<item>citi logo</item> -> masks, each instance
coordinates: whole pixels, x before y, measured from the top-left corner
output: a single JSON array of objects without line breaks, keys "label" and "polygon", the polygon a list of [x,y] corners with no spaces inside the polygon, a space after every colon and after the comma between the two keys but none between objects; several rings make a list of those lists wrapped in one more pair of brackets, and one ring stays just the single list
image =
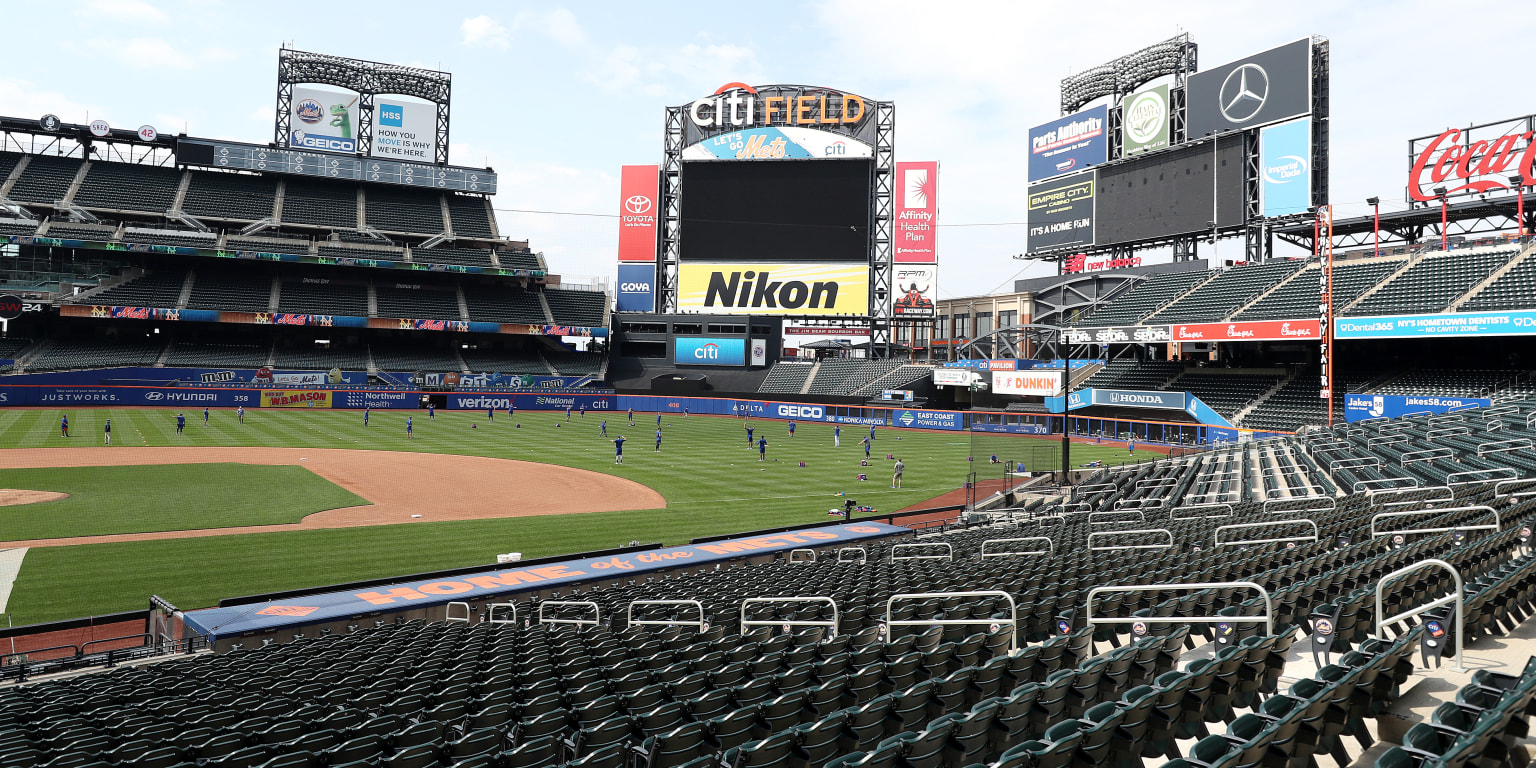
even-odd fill
[{"label": "citi logo", "polygon": [[720,356],[719,346],[714,343],[706,343],[694,351],[694,357],[697,359],[714,360],[718,360]]},{"label": "citi logo", "polygon": [[825,149],[824,154],[828,156],[839,156],[846,155],[847,151],[847,146],[845,142],[841,141],[836,141],[829,145]]}]

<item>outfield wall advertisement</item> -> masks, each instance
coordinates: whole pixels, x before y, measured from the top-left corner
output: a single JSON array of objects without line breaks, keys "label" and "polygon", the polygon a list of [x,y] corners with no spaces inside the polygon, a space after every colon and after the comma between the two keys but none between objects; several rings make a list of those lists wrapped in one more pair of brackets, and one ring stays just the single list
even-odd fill
[{"label": "outfield wall advertisement", "polygon": [[869,311],[869,269],[867,265],[847,264],[755,263],[684,263],[678,267],[678,310],[714,314],[867,315]]},{"label": "outfield wall advertisement", "polygon": [[1394,418],[1412,414],[1437,413],[1469,408],[1484,408],[1492,405],[1491,399],[1416,395],[1406,396],[1347,394],[1345,402],[1346,421],[1351,422],[1369,419]]},{"label": "outfield wall advertisement", "polygon": [[1536,334],[1536,310],[1511,310],[1511,311],[1352,317],[1337,319],[1335,323],[1335,339],[1370,338],[1420,338],[1454,336],[1507,336]]}]

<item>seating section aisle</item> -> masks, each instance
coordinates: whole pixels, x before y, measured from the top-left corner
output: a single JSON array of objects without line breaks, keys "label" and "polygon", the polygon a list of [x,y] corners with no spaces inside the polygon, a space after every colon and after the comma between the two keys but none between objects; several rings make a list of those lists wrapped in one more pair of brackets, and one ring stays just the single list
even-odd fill
[{"label": "seating section aisle", "polygon": [[1211,272],[1195,270],[1188,272],[1166,273],[1153,275],[1129,290],[1118,295],[1087,314],[1072,320],[1069,325],[1088,327],[1099,327],[1134,324],[1160,308],[1210,276]]},{"label": "seating section aisle", "polygon": [[1536,308],[1536,259],[1529,255],[1523,260],[1478,293],[1460,307],[1460,311],[1468,312],[1481,311],[1494,311]]},{"label": "seating section aisle", "polygon": [[127,339],[116,339],[109,341],[77,341],[63,340],[57,341],[30,361],[25,368],[28,372],[109,367],[116,366],[150,366],[156,362],[165,348],[165,341],[147,341]]},{"label": "seating section aisle", "polygon": [[98,305],[173,308],[177,307],[187,273],[179,271],[160,271],[147,274],[109,288],[83,299],[77,299],[74,303]]},{"label": "seating section aisle", "polygon": [[555,324],[591,327],[602,327],[604,320],[604,311],[607,304],[607,296],[604,292],[575,290],[545,290],[544,295]]},{"label": "seating section aisle", "polygon": [[209,270],[198,270],[195,275],[191,292],[186,305],[188,309],[200,309],[257,312],[269,312],[272,287],[272,276],[265,274],[241,273],[222,273]]},{"label": "seating section aisle", "polygon": [[181,179],[181,171],[174,168],[165,168],[113,162],[93,162],[73,200],[75,205],[85,208],[107,209],[162,213],[170,208],[175,198]]},{"label": "seating section aisle", "polygon": [[1344,312],[1348,316],[1396,314],[1433,313],[1445,310],[1451,303],[1518,253],[1518,249],[1511,245],[1482,247],[1429,254],[1375,292]]},{"label": "seating section aisle", "polygon": [[545,324],[550,322],[545,314],[537,293],[510,286],[502,287],[466,286],[463,290],[471,320],[488,322],[509,323]]},{"label": "seating section aisle", "polygon": [[770,370],[757,391],[762,393],[785,394],[795,394],[800,392],[814,367],[812,363],[790,362],[777,362]]},{"label": "seating section aisle", "polygon": [[242,221],[257,221],[272,217],[277,186],[274,179],[250,175],[193,171],[183,203],[183,210],[191,216]]}]

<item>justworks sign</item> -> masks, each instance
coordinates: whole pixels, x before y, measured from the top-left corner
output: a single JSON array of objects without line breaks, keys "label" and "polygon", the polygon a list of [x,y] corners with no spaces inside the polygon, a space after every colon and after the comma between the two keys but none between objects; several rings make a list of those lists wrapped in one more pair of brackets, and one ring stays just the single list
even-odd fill
[{"label": "justworks sign", "polygon": [[730,83],[719,88],[714,95],[694,101],[688,108],[689,119],[700,128],[738,128],[754,126],[785,125],[809,127],[846,126],[857,124],[865,118],[867,112],[865,100],[858,96],[824,89],[788,90],[781,86],[765,86],[763,90],[775,92],[760,94],[757,89],[742,83]]},{"label": "justworks sign", "polygon": [[779,263],[684,264],[679,266],[678,291],[678,309],[720,314],[800,315],[868,315],[868,266]]}]

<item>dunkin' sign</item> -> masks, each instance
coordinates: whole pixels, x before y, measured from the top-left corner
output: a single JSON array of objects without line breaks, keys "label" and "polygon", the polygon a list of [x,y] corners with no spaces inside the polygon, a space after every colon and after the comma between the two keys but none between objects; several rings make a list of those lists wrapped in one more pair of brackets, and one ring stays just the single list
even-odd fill
[{"label": "dunkin' sign", "polygon": [[1434,188],[1445,187],[1447,195],[1465,195],[1512,189],[1510,176],[1521,176],[1525,185],[1536,184],[1532,169],[1536,156],[1536,142],[1532,141],[1536,126],[1536,115],[1460,129],[1448,129],[1440,133],[1410,140],[1410,155],[1413,159],[1410,167],[1407,191],[1409,201],[1427,202],[1437,200]]}]

